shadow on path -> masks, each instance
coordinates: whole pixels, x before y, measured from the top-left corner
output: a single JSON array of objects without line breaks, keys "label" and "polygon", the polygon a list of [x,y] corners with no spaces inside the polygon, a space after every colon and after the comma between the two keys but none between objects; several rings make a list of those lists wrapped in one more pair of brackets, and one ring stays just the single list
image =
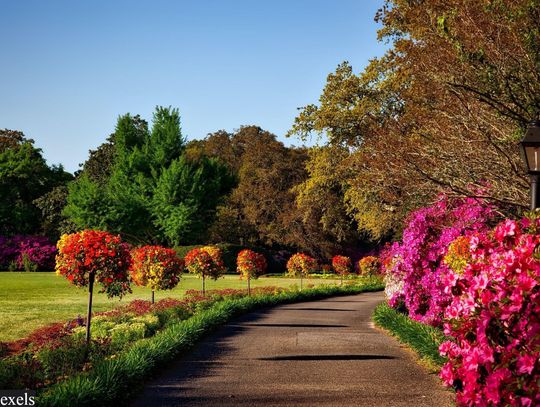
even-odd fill
[{"label": "shadow on path", "polygon": [[260,327],[264,327],[299,328],[347,328],[347,325],[331,324],[300,324],[278,323],[244,323],[243,326]]},{"label": "shadow on path", "polygon": [[349,355],[303,355],[281,356],[259,358],[259,360],[272,361],[329,361],[370,360],[386,360],[397,359],[393,356],[381,355]]}]

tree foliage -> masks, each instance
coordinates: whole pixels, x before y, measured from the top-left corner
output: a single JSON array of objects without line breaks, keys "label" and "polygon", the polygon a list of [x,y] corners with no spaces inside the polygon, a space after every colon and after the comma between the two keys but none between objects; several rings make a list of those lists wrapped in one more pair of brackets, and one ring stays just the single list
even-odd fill
[{"label": "tree foliage", "polygon": [[315,133],[324,135],[331,146],[347,146],[351,154],[342,162],[355,171],[341,174],[348,187],[344,203],[361,228],[377,239],[398,228],[407,212],[430,200],[440,189],[448,189],[457,195],[470,196],[476,193],[469,185],[485,187],[482,196],[496,203],[507,212],[514,212],[526,206],[528,185],[519,156],[517,144],[528,122],[535,117],[540,107],[540,2],[535,0],[496,1],[480,2],[473,0],[438,0],[420,1],[388,0],[376,18],[381,24],[380,39],[391,42],[391,47],[383,57],[372,61],[363,72],[356,74],[348,63],[342,63],[329,77],[318,104],[308,105],[301,110],[289,134],[305,137]]},{"label": "tree foliage", "polygon": [[[358,236],[354,227],[352,218],[345,213],[344,205],[339,198],[339,193],[345,192],[334,182],[321,181],[322,186],[304,185],[309,171],[322,173],[330,168],[332,164],[324,168],[316,162],[316,153],[308,153],[307,148],[287,147],[277,140],[276,136],[256,126],[245,126],[233,133],[219,131],[210,135],[204,140],[190,142],[186,150],[186,156],[194,160],[204,156],[212,157],[230,168],[237,178],[237,184],[224,204],[218,207],[216,219],[211,229],[211,237],[214,242],[249,243],[253,245],[298,249],[308,252],[318,257],[330,256],[339,250],[341,245],[350,243],[353,236]],[[329,211],[320,210],[325,199],[333,201],[337,205]],[[301,198],[297,197],[300,192]]]},{"label": "tree foliage", "polygon": [[179,113],[176,109],[157,107],[154,114],[152,128],[138,116],[125,115],[120,117],[110,141],[91,154],[76,182],[70,184],[68,202],[65,212],[78,228],[97,228],[120,233],[131,241],[159,243],[170,245],[203,242],[206,231],[205,225],[213,218],[216,205],[230,188],[232,181],[225,167],[211,160],[206,159],[195,162],[184,157],[185,141],[181,133]]},{"label": "tree foliage", "polygon": [[55,166],[49,167],[42,155],[41,150],[35,147],[33,140],[26,139],[22,132],[4,129],[0,131],[0,196],[5,197],[0,202],[0,234],[6,235],[21,234],[35,234],[41,232],[42,219],[41,214],[34,201],[58,186],[65,184],[72,176],[65,172],[62,166]]}]

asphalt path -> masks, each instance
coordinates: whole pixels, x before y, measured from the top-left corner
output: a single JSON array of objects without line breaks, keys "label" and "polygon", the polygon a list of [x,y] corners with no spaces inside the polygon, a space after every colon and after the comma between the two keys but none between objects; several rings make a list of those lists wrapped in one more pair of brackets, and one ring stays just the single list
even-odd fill
[{"label": "asphalt path", "polygon": [[331,298],[318,301],[290,304],[248,314],[221,328],[202,342],[188,355],[170,365],[148,384],[132,405],[137,407],[160,406],[350,406],[426,406],[445,407],[454,405],[454,398],[451,392],[443,388],[438,378],[416,363],[413,355],[395,340],[374,327],[370,319],[374,307],[383,300],[383,293],[365,293],[359,295]]}]

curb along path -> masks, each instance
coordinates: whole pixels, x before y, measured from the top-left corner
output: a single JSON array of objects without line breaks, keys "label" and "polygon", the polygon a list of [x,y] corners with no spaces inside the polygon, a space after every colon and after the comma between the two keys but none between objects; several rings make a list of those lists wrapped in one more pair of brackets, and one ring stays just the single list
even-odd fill
[{"label": "curb along path", "polygon": [[437,377],[416,364],[412,355],[401,347],[397,341],[373,328],[370,317],[375,306],[383,300],[383,293],[377,292],[285,305],[246,315],[221,328],[198,345],[190,354],[174,363],[146,386],[133,406],[326,406],[453,406],[454,395],[442,387]]}]

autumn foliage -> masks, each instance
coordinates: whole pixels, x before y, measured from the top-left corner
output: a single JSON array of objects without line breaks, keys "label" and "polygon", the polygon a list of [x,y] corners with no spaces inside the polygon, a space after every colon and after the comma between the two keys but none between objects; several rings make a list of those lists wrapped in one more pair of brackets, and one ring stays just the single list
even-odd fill
[{"label": "autumn foliage", "polygon": [[127,245],[123,243],[120,237],[104,231],[90,230],[85,230],[78,233],[62,235],[57,245],[58,253],[56,260],[56,273],[65,277],[75,286],[84,287],[88,285],[90,280],[90,274],[94,274],[96,282],[100,284],[102,288],[101,292],[105,292],[108,297],[121,296],[131,291],[129,281],[129,269],[131,262],[130,252]]},{"label": "autumn foliage", "polygon": [[143,246],[138,248],[133,249],[131,253],[132,258],[131,273],[131,277],[136,284],[140,286],[146,286],[153,290],[166,290],[174,288],[180,281],[181,274],[184,268],[184,263],[176,254],[174,250],[158,246]]},{"label": "autumn foliage", "polygon": [[237,270],[241,277],[248,279],[255,278],[265,273],[267,266],[267,262],[264,255],[260,254],[248,249],[243,249],[245,250],[240,251],[237,257]]}]

